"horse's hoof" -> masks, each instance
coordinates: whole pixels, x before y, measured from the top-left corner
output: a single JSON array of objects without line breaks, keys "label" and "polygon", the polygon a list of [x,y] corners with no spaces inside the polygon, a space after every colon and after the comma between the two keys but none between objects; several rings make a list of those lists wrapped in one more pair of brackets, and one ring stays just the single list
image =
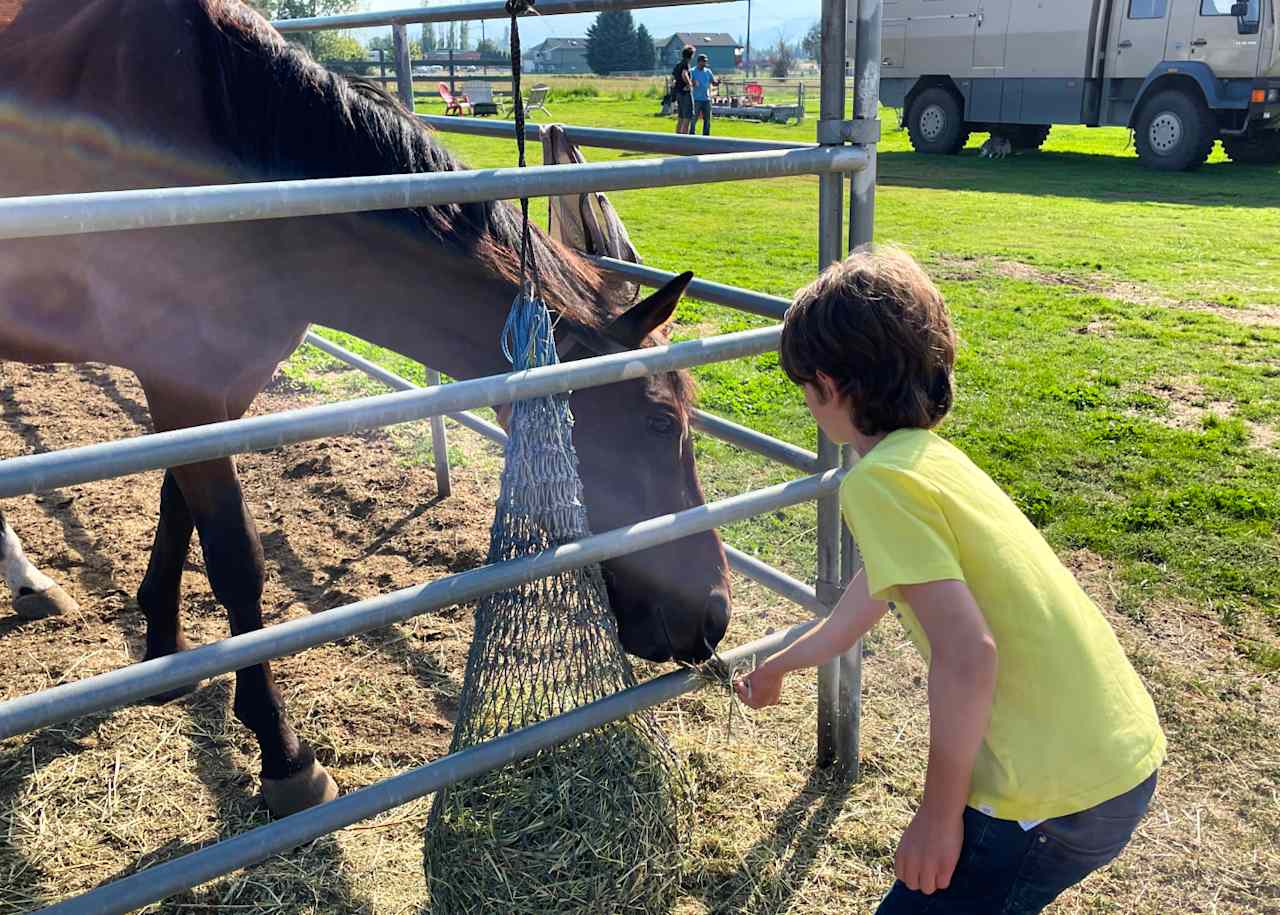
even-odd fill
[{"label": "horse's hoof", "polygon": [[262,779],[262,794],[273,817],[281,818],[314,806],[334,800],[339,795],[336,783],[321,764],[313,761],[311,766],[285,779]]},{"label": "horse's hoof", "polygon": [[18,617],[25,620],[37,620],[72,612],[78,611],[79,605],[59,585],[54,585],[44,591],[22,594],[14,599],[13,606]]}]

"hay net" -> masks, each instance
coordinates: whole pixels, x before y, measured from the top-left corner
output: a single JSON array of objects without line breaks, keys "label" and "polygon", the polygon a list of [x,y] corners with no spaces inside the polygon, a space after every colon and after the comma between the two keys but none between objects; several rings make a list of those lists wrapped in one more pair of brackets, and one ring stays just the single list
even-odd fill
[{"label": "hay net", "polygon": [[[668,911],[676,893],[689,824],[687,784],[682,769],[651,714],[641,713],[436,794],[428,827],[424,858],[433,913],[654,913]],[[594,564],[491,594],[479,603],[450,752],[454,752],[617,692],[636,683],[633,669],[621,647],[600,568]],[[506,457],[488,557],[490,563],[527,556],[589,535],[566,395],[519,401],[512,406]],[[527,290],[516,300],[502,341],[515,370],[558,362],[547,308]]]},{"label": "hay net", "polygon": [[[468,745],[569,710],[635,683],[631,665],[620,647],[599,565],[590,565],[490,595],[479,604],[456,725],[454,744]],[[487,561],[491,563],[519,558],[577,540],[589,534],[572,435],[572,417],[566,395],[515,402],[512,407],[505,464]],[[548,311],[542,303],[522,296],[516,302],[504,333],[503,350],[516,370],[557,363]]]}]

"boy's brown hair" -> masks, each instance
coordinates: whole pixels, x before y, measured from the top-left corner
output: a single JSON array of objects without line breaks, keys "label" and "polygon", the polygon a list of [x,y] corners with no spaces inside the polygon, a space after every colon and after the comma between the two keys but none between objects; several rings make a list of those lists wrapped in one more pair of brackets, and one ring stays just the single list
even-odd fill
[{"label": "boy's brown hair", "polygon": [[956,339],[943,298],[921,267],[907,253],[891,248],[863,249],[826,269],[817,280],[799,292],[786,313],[781,342],[781,368],[795,384],[817,384],[818,371],[832,377],[839,393],[849,398],[857,429],[869,436],[904,428],[933,428],[945,417],[953,402],[952,371],[955,357]]}]

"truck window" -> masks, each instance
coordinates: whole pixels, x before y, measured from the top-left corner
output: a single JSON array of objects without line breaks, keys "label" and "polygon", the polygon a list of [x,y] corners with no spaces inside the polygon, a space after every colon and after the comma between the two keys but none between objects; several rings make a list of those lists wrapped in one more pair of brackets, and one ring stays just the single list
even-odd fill
[{"label": "truck window", "polygon": [[[1234,0],[1202,0],[1200,14],[1204,16],[1230,16]],[[1248,0],[1249,13],[1244,17],[1245,21],[1257,21],[1259,17],[1258,8],[1258,0]]]},{"label": "truck window", "polygon": [[[1128,18],[1133,19],[1161,19],[1165,17],[1167,5],[1167,0],[1130,0]],[[1203,0],[1207,3],[1213,0]]]},{"label": "truck window", "polygon": [[1129,19],[1165,19],[1165,6],[1166,0],[1129,0]]}]

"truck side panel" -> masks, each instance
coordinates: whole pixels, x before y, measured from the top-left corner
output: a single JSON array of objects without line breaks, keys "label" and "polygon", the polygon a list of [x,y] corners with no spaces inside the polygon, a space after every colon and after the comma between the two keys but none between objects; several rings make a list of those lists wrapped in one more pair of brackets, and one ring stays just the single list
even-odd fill
[{"label": "truck side panel", "polygon": [[1035,124],[1076,123],[1080,121],[1084,94],[1085,80],[1076,78],[990,78],[957,81],[957,85],[965,100],[965,116],[968,121],[979,123]]},{"label": "truck side panel", "polygon": [[1022,0],[1013,4],[1009,22],[1009,32],[1003,77],[1048,77],[1081,79],[1087,76],[1092,44],[1091,28],[1095,20],[1095,8],[1099,0],[1088,2],[1063,2],[1059,0]]}]

